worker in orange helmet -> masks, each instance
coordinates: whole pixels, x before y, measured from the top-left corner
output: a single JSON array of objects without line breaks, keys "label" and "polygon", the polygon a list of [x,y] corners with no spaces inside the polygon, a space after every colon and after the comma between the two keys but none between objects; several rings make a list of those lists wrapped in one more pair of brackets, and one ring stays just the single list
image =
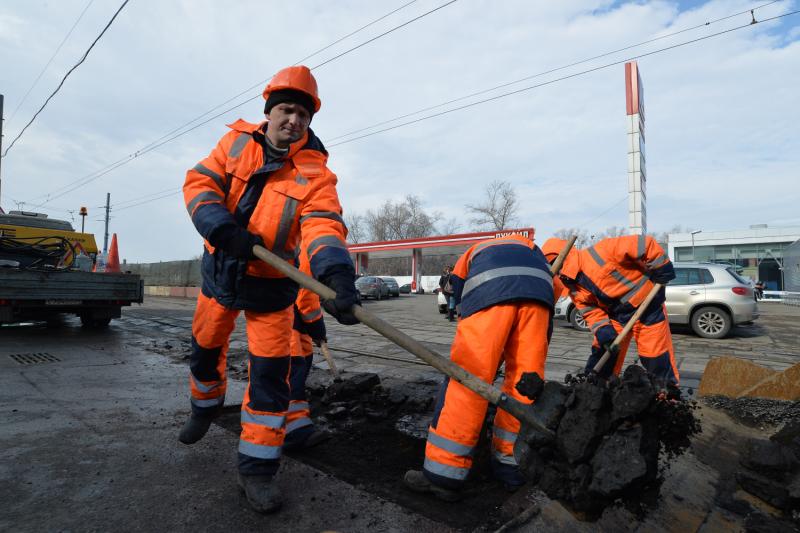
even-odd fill
[{"label": "worker in orange helmet", "polygon": [[[591,354],[586,365],[587,372],[591,371],[656,283],[666,284],[675,277],[673,265],[662,248],[652,237],[644,235],[628,235],[604,239],[589,247],[567,257],[560,272],[561,281],[568,287],[573,302],[594,334]],[[648,372],[668,384],[678,386],[679,373],[674,361],[674,350],[666,312],[663,288],[644,312],[631,333],[636,341],[641,363]],[[611,356],[599,373],[600,377],[609,378],[612,372],[616,375],[620,373],[630,341],[629,336]]]},{"label": "worker in orange helmet", "polygon": [[252,507],[261,512],[272,512],[280,508],[283,498],[272,479],[278,468],[286,430],[286,415],[290,400],[290,343],[298,285],[279,272],[254,258],[254,245],[262,245],[295,266],[301,254],[308,255],[311,274],[336,292],[336,298],[321,303],[341,324],[357,324],[351,308],[359,302],[354,283],[354,268],[345,244],[346,230],[336,189],[337,178],[327,167],[327,151],[308,125],[321,106],[316,81],[306,66],[292,66],[279,71],[264,89],[266,121],[256,124],[237,120],[208,156],[187,172],[183,190],[187,210],[205,245],[202,263],[202,285],[192,326],[192,354],[190,360],[191,415],[179,434],[179,441],[190,445],[203,437],[224,402],[226,387],[226,356],[229,338],[239,312],[245,311],[249,356],[249,383],[242,405],[242,431],[239,442],[238,481]]},{"label": "worker in orange helmet", "polygon": [[[316,294],[305,288],[300,288],[294,307],[294,321],[290,346],[291,364],[289,381],[290,385],[290,398],[286,420],[286,435],[284,443],[284,450],[309,448],[327,440],[329,434],[315,428],[310,413],[310,407],[306,393],[306,382],[313,364],[313,345],[319,346],[326,341],[326,329],[319,298]],[[308,260],[301,260],[300,270],[308,274]]]},{"label": "worker in orange helmet", "polygon": [[[546,259],[533,241],[520,235],[512,235],[476,244],[460,257],[451,274],[451,281],[460,316],[451,350],[451,360],[487,383],[494,381],[501,363],[505,361],[505,376],[502,387],[504,393],[524,403],[532,403],[514,388],[524,373],[537,372],[543,379],[548,345],[552,330],[553,296],[552,280]],[[473,456],[487,411],[487,401],[458,382],[445,378],[436,401],[433,420],[429,428],[423,470],[409,470],[403,479],[406,486],[415,491],[431,493],[444,500],[457,500],[473,462]],[[494,476],[511,488],[524,483],[512,450],[520,428],[520,422],[504,410],[498,409],[494,419],[492,433],[492,467]]]},{"label": "worker in orange helmet", "polygon": [[[552,265],[560,253],[566,246],[568,242],[562,238],[552,237],[545,242],[541,248],[542,252],[550,265]],[[564,285],[561,281],[559,276],[555,276],[553,279],[554,297],[554,302],[558,302],[559,299],[569,294],[569,290]],[[573,247],[569,250],[568,254],[576,254],[578,250]]]}]

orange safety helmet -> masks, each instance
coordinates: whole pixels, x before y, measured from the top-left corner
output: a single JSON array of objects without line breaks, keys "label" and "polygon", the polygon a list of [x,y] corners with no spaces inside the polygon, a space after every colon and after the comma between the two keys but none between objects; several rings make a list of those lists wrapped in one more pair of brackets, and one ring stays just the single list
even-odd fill
[{"label": "orange safety helmet", "polygon": [[[553,236],[542,245],[541,249],[548,262],[552,263],[567,244],[567,240],[561,239]],[[580,267],[579,254],[577,250],[573,247],[566,256],[562,265],[561,274],[573,279],[576,277]]]},{"label": "orange safety helmet", "polygon": [[275,74],[265,88],[262,94],[266,101],[273,91],[290,90],[294,90],[302,92],[310,96],[314,103],[314,112],[318,112],[321,106],[321,102],[318,96],[317,82],[308,67],[302,65],[286,67]]}]

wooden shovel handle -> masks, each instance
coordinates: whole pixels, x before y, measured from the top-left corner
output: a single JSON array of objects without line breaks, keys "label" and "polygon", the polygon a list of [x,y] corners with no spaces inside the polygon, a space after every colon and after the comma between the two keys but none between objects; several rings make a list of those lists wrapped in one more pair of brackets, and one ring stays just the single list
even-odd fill
[{"label": "wooden shovel handle", "polygon": [[331,355],[326,341],[321,341],[320,346],[321,352],[328,363],[330,371],[334,379],[336,380],[340,379],[340,374]]},{"label": "wooden shovel handle", "polygon": [[[451,361],[435,352],[419,342],[358,305],[352,308],[352,313],[359,321],[463,385],[491,403],[505,410],[518,419],[529,424],[541,432],[553,437],[553,432],[541,424],[533,415],[528,406],[479,379]],[[254,255],[305,288],[314,292],[324,299],[335,299],[336,295],[332,289],[312,278],[261,246],[257,245],[253,247]]]},{"label": "wooden shovel handle", "polygon": [[657,282],[651,289],[644,301],[641,303],[632,316],[607,350],[592,370],[596,373],[600,372],[610,357],[613,350],[617,348],[625,339],[641,316],[664,285]]}]

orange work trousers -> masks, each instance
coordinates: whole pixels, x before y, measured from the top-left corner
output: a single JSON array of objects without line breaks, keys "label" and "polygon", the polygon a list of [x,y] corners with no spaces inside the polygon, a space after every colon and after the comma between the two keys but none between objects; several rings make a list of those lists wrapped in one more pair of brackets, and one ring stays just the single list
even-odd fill
[{"label": "orange work trousers", "polygon": [[303,442],[314,430],[313,422],[310,415],[310,409],[308,399],[306,395],[306,381],[313,364],[313,344],[310,336],[293,329],[291,333],[291,345],[290,352],[291,356],[290,381],[290,400],[286,420],[286,443]]},{"label": "orange work trousers", "polygon": [[[277,472],[285,433],[285,419],[289,405],[290,341],[294,315],[292,305],[282,310],[265,313],[245,311],[249,355],[248,368],[249,383],[243,399],[241,415],[242,430],[239,443],[239,471],[246,475],[271,475]],[[192,326],[192,352],[190,360],[191,409],[198,414],[211,414],[223,405],[226,388],[226,361],[230,334],[234,328],[239,311],[224,307],[214,299],[201,294],[198,299]]]},{"label": "orange work trousers", "polygon": [[[620,348],[613,365],[613,373],[618,376],[621,371],[632,337],[636,342],[641,364],[648,372],[667,383],[671,383],[676,386],[679,384],[679,372],[675,363],[674,354],[674,349],[668,321],[666,317],[666,308],[663,304],[660,312],[656,313],[655,320],[639,321],[634,325],[630,335],[620,344]],[[591,365],[592,369],[601,356],[596,355],[601,352],[595,336],[593,340],[592,351],[587,370]],[[619,335],[624,325],[612,319],[611,323]],[[612,362],[606,362],[608,366]],[[605,374],[601,371],[600,376]]]},{"label": "orange work trousers", "polygon": [[[451,351],[451,360],[486,383],[494,382],[501,363],[505,361],[505,377],[501,388],[504,393],[528,405],[532,401],[518,393],[515,387],[523,373],[536,372],[543,378],[552,320],[552,310],[539,303],[526,301],[494,305],[459,321]],[[466,479],[473,462],[472,458],[486,415],[488,402],[456,381],[446,378],[441,388],[428,434],[423,471],[430,481],[444,487],[458,489]],[[498,409],[494,419],[492,435],[493,466],[496,477],[512,484],[518,483],[519,475],[513,449],[520,427],[520,422],[504,410]]]}]

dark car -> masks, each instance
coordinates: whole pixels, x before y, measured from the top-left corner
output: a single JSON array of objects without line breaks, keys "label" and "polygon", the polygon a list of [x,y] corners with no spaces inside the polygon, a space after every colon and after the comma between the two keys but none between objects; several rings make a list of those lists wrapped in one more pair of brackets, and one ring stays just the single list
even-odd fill
[{"label": "dark car", "polygon": [[399,292],[405,294],[410,294],[411,292],[411,285],[412,284],[408,283],[399,287]]},{"label": "dark car", "polygon": [[388,286],[389,294],[394,297],[399,297],[400,293],[399,286],[395,278],[387,276],[379,276],[386,284]]},{"label": "dark car", "polygon": [[369,297],[379,300],[389,296],[389,287],[381,278],[373,276],[365,276],[355,280],[355,285],[362,299],[365,299]]}]

